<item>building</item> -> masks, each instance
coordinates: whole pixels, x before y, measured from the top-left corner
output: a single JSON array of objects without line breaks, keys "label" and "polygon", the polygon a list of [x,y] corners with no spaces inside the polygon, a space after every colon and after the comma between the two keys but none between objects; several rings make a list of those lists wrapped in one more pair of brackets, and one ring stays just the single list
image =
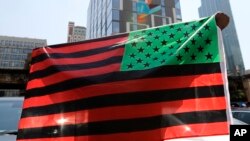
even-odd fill
[{"label": "building", "polygon": [[32,49],[45,46],[47,45],[47,41],[45,40],[40,39],[22,38],[18,37],[0,36],[0,96],[17,96],[24,92],[28,76],[28,67],[27,62],[30,55],[32,51]]},{"label": "building", "polygon": [[86,28],[82,26],[75,26],[74,22],[69,22],[68,27],[68,41],[67,41],[68,43],[73,42],[82,41],[86,39]]},{"label": "building", "polygon": [[245,74],[243,78],[243,83],[246,95],[248,103],[249,101],[250,103],[250,70],[246,70]]},{"label": "building", "polygon": [[224,44],[225,48],[226,58],[227,62],[227,66],[228,74],[231,75],[243,75],[245,69],[241,52],[237,34],[233,17],[229,0],[201,0],[201,5],[199,8],[199,13],[200,17],[204,17],[213,15],[214,14],[218,11],[221,11],[227,14],[230,18],[230,22],[228,26],[222,31]]},{"label": "building", "polygon": [[87,38],[90,39],[108,36],[120,33],[136,30],[173,23],[182,21],[182,19],[179,0],[91,0],[89,4],[88,11],[87,34]]}]

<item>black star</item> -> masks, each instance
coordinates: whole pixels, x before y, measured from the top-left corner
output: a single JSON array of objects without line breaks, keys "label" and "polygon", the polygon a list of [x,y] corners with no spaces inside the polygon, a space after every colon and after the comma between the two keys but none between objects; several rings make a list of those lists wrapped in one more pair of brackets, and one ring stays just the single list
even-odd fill
[{"label": "black star", "polygon": [[183,24],[186,25],[186,26],[190,24],[187,22]]},{"label": "black star", "polygon": [[144,51],[144,49],[142,47],[138,49],[139,54],[140,53],[143,53]]},{"label": "black star", "polygon": [[184,48],[186,54],[187,53],[188,53],[190,48],[187,46]]},{"label": "black star", "polygon": [[175,47],[172,45],[168,47],[170,48],[168,49],[173,49]]},{"label": "black star", "polygon": [[196,40],[193,38],[191,41],[194,46],[196,44]]},{"label": "black star", "polygon": [[153,48],[154,52],[158,52],[159,50],[160,49],[156,46],[157,47]]},{"label": "black star", "polygon": [[162,33],[163,35],[167,33],[167,31],[165,29]]},{"label": "black star", "polygon": [[205,49],[201,46],[199,46],[198,50],[199,52],[203,52],[203,49]]},{"label": "black star", "polygon": [[150,31],[148,34],[148,36],[152,36],[153,35]]},{"label": "black star", "polygon": [[129,63],[131,64],[127,65],[128,69],[132,69],[133,68],[133,64]]},{"label": "black star", "polygon": [[163,44],[161,45],[166,45],[167,43],[166,39],[165,41],[164,39],[161,43]]},{"label": "black star", "polygon": [[156,31],[159,31],[159,28],[155,28]]},{"label": "black star", "polygon": [[146,33],[145,29],[144,31],[143,29],[142,33]]},{"label": "black star", "polygon": [[144,64],[144,67],[149,67],[150,64],[148,62]]},{"label": "black star", "polygon": [[207,38],[205,41],[207,45],[210,44],[211,44],[211,40]]},{"label": "black star", "polygon": [[196,30],[196,27],[198,27],[194,24],[191,26],[192,30]]},{"label": "black star", "polygon": [[146,56],[146,58],[150,58],[151,56],[152,55],[148,53],[144,56]]},{"label": "black star", "polygon": [[202,23],[206,20],[204,19],[203,19],[198,22],[201,23]]},{"label": "black star", "polygon": [[132,47],[136,47],[136,42],[133,42],[132,45]]},{"label": "black star", "polygon": [[166,52],[164,50],[161,54],[162,56],[166,54]]},{"label": "black star", "polygon": [[174,25],[172,25],[168,27],[170,27],[170,29],[172,29],[174,28]]},{"label": "black star", "polygon": [[157,35],[154,37],[157,41],[159,38],[159,36]]},{"label": "black star", "polygon": [[174,55],[173,54],[172,51],[169,55],[170,56]]},{"label": "black star", "polygon": [[207,25],[204,26],[205,30],[209,30],[211,28]]},{"label": "black star", "polygon": [[169,38],[174,38],[175,35],[171,33],[169,36]]},{"label": "black star", "polygon": [[188,31],[187,33],[186,31],[184,34],[185,37],[188,37],[189,35]]},{"label": "black star", "polygon": [[179,27],[177,30],[177,32],[181,32],[182,28]]},{"label": "black star", "polygon": [[135,38],[139,38],[140,36],[139,35],[135,35],[134,38],[135,40]]},{"label": "black star", "polygon": [[152,42],[150,41],[148,41],[146,42],[147,46],[151,46],[152,44]]},{"label": "black star", "polygon": [[176,41],[179,45],[181,42],[181,40],[179,39]]},{"label": "black star", "polygon": [[138,64],[143,62],[144,61],[140,58],[136,60],[138,61],[137,62]]},{"label": "black star", "polygon": [[191,56],[191,60],[194,60],[192,61],[196,60],[196,55],[192,54]]},{"label": "black star", "polygon": [[209,53],[206,55],[205,55],[207,60],[211,59],[212,61],[212,57],[213,55]]},{"label": "black star", "polygon": [[204,36],[203,35],[203,34],[200,30],[198,33],[199,38],[200,37]]},{"label": "black star", "polygon": [[139,38],[142,40],[140,41],[145,41],[145,38],[143,37]]},{"label": "black star", "polygon": [[157,61],[159,59],[156,57],[152,59],[154,60],[152,61]]},{"label": "black star", "polygon": [[136,55],[133,53],[131,55],[130,53],[130,58],[135,58]]},{"label": "black star", "polygon": [[167,61],[163,59],[161,62],[161,64],[163,64]]},{"label": "black star", "polygon": [[179,54],[179,55],[175,57],[177,57],[177,61],[182,61],[182,57],[184,57]]}]

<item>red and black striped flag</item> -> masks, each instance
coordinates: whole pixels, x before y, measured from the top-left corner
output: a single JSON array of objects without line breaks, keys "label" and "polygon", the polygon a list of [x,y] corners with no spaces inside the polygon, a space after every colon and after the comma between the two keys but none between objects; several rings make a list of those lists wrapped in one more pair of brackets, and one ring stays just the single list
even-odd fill
[{"label": "red and black striped flag", "polygon": [[32,54],[32,63],[30,71],[30,75],[17,137],[17,141],[157,141],[178,138],[223,135],[228,134],[227,102],[227,96],[224,89],[225,77],[221,65],[223,56],[220,52],[217,27],[214,16],[196,21],[175,24],[131,32],[131,33],[74,43],[51,46],[35,49]]}]

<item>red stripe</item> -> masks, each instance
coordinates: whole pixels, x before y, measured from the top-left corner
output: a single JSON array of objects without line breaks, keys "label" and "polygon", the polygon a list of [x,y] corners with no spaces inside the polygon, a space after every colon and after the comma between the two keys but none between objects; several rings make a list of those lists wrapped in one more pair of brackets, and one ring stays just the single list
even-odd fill
[{"label": "red stripe", "polygon": [[108,58],[118,56],[122,56],[124,51],[124,49],[122,48],[118,48],[118,49],[110,51],[108,51],[104,53],[102,53],[95,55],[85,57],[77,58],[71,58],[53,59],[54,58],[47,59],[43,61],[33,64],[30,69],[30,73],[40,70],[41,70],[56,64],[57,65],[62,65],[77,64],[90,63],[103,60]]},{"label": "red stripe", "polygon": [[105,46],[112,46],[118,44],[122,44],[127,41],[127,38],[129,37],[119,37],[117,38],[111,39],[100,41],[95,41],[87,43],[76,44],[74,45],[69,44],[61,45],[63,46],[59,48],[55,48],[45,47],[34,50],[32,54],[32,58],[45,53],[45,54],[52,53],[72,53],[82,51],[88,51],[86,50],[101,48]]},{"label": "red stripe", "polygon": [[181,138],[194,137],[208,136],[217,135],[228,135],[229,133],[229,127],[228,129],[229,123],[227,122],[219,122],[215,123],[193,124],[177,126],[153,130],[136,132],[122,133],[103,135],[81,136],[70,137],[48,138],[30,139],[16,140],[19,141],[71,141],[161,141],[165,139]]},{"label": "red stripe", "polygon": [[40,79],[35,79],[28,82],[27,87],[26,89],[28,90],[30,89],[42,87],[50,85],[64,81],[75,78],[82,77],[92,76],[104,74],[109,73],[116,72],[120,70],[120,64],[110,64],[112,65],[107,65],[103,67],[88,69],[72,71],[65,71],[61,72],[45,77],[44,77]]},{"label": "red stripe", "polygon": [[[76,124],[108,120],[127,119],[139,118],[155,116],[169,114],[181,113],[197,111],[220,110],[226,109],[225,97],[218,97],[216,98],[203,98],[197,99],[183,100],[167,102],[155,103],[151,104],[120,106],[103,108],[87,110],[65,113],[56,114],[43,116],[23,118],[20,120],[19,129],[28,128],[33,128],[51,126],[62,125],[62,120],[66,120],[63,125],[72,124]],[[107,114],[111,112],[113,114]],[[76,117],[78,117],[77,119],[76,121]]]},{"label": "red stripe", "polygon": [[[188,76],[166,77],[158,78],[142,79],[134,80],[122,81],[93,85],[60,92],[55,93],[43,96],[34,97],[24,100],[24,108],[43,106],[58,103],[75,100],[85,98],[104,95],[111,94],[115,94],[132,92],[147,91],[155,90],[174,89],[182,88],[197,87],[206,86],[223,85],[222,74],[218,73],[213,74],[196,75]],[[80,95],[78,94],[84,92],[84,94]]]}]

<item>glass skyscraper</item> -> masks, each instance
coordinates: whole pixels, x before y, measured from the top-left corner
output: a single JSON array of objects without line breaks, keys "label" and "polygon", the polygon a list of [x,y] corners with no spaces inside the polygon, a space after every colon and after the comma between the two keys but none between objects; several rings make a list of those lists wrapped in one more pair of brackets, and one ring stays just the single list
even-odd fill
[{"label": "glass skyscraper", "polygon": [[90,0],[90,3],[88,9],[87,35],[87,39],[91,39],[113,35],[119,33],[127,32],[135,30],[167,24],[182,21],[182,19],[179,0]]},{"label": "glass skyscraper", "polygon": [[204,17],[213,15],[214,14],[219,11],[221,11],[227,14],[230,18],[230,22],[228,26],[222,31],[224,44],[225,48],[226,58],[227,62],[227,66],[228,74],[231,75],[235,75],[244,74],[245,69],[239,43],[236,30],[234,21],[229,0],[201,0],[201,5],[199,8],[199,13],[200,17]]}]

